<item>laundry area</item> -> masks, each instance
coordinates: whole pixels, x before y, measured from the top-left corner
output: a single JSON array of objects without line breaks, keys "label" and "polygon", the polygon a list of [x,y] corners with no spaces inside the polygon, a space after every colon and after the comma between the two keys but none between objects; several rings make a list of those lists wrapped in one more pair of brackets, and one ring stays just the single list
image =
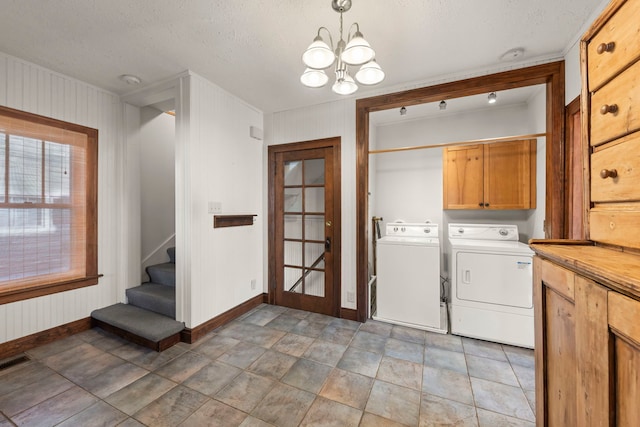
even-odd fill
[{"label": "laundry area", "polygon": [[546,153],[545,89],[540,85],[370,113],[369,180],[370,255],[369,260],[369,317],[375,320],[443,334],[450,334],[527,348],[534,347],[532,280],[532,252],[527,245],[528,239],[544,237]]}]

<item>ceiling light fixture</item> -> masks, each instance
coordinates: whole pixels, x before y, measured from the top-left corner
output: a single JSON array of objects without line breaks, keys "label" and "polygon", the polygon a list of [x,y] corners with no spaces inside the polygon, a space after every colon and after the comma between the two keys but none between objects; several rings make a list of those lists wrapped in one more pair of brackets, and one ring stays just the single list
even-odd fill
[{"label": "ceiling light fixture", "polygon": [[141,83],[141,79],[134,75],[124,74],[120,76],[119,75],[119,79],[126,83],[130,85],[137,85]]},{"label": "ceiling light fixture", "polygon": [[405,106],[401,107],[399,111],[401,116],[405,116],[407,114],[407,110]]},{"label": "ceiling light fixture", "polygon": [[[302,60],[307,67],[300,79],[305,86],[314,88],[323,87],[330,79],[324,71],[335,63],[335,72],[336,80],[331,89],[336,93],[342,95],[349,95],[355,92],[359,87],[349,73],[348,66],[361,66],[354,78],[363,85],[374,85],[379,83],[384,79],[385,74],[375,59],[375,52],[364,38],[357,23],[352,24],[347,34],[347,43],[343,38],[343,13],[348,11],[352,4],[352,0],[332,0],[332,8],[340,14],[340,38],[335,48],[331,34],[326,27],[320,27],[314,40],[302,55]],[[326,43],[319,33],[324,29],[329,38],[330,45]],[[355,32],[350,31],[355,27]]]},{"label": "ceiling light fixture", "polygon": [[491,104],[495,104],[497,101],[497,96],[495,92],[491,92],[488,96],[488,103]]},{"label": "ceiling light fixture", "polygon": [[442,100],[439,104],[439,110],[446,110],[447,106],[447,105],[446,101]]}]

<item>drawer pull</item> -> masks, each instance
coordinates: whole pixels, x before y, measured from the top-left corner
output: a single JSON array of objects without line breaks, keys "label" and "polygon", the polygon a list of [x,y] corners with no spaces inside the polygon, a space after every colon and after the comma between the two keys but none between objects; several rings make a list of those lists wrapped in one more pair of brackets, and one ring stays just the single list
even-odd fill
[{"label": "drawer pull", "polygon": [[610,169],[612,170],[604,169],[600,171],[600,177],[603,179],[605,179],[609,177],[614,178],[615,178],[618,176],[617,171],[616,169]]},{"label": "drawer pull", "polygon": [[602,115],[606,115],[608,113],[614,114],[618,111],[618,107],[617,104],[615,104],[609,105],[605,104],[600,108],[600,112]]},{"label": "drawer pull", "polygon": [[596,50],[598,54],[602,54],[606,52],[611,52],[613,51],[615,47],[615,43],[614,42],[611,42],[607,43],[602,43],[598,45]]}]

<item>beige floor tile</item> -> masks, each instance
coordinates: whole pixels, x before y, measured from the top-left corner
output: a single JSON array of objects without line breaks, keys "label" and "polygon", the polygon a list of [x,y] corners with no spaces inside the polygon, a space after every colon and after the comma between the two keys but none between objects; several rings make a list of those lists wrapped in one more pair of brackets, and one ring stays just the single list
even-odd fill
[{"label": "beige floor tile", "polygon": [[512,417],[521,419],[532,422],[536,420],[522,389],[515,387],[472,377],[471,381],[474,398],[477,407]]},{"label": "beige floor tile", "polygon": [[268,350],[264,354],[257,359],[248,369],[248,370],[261,376],[278,380],[284,376],[298,359],[298,358],[272,350]]},{"label": "beige floor tile", "polygon": [[205,366],[212,362],[210,359],[197,353],[187,352],[182,355],[172,360],[153,372],[159,375],[178,383],[183,381]]},{"label": "beige floor tile", "polygon": [[327,377],[331,372],[333,368],[330,366],[312,361],[307,359],[299,359],[284,376],[281,380],[282,382],[313,393],[318,393],[325,382]]},{"label": "beige floor tile", "polygon": [[105,401],[126,414],[132,415],[142,408],[146,406],[176,386],[177,384],[167,379],[152,373],[150,373],[107,397]]},{"label": "beige floor tile", "polygon": [[476,408],[473,406],[427,394],[422,395],[419,427],[432,427],[450,425],[460,427],[478,427],[478,422],[476,412]]},{"label": "beige floor tile", "polygon": [[266,378],[247,372],[243,372],[235,378],[233,382],[229,384],[215,395],[215,399],[248,413],[254,408],[274,386],[275,382],[273,380]]},{"label": "beige floor tile", "polygon": [[469,376],[479,378],[514,386],[519,386],[518,380],[510,363],[503,361],[495,360],[483,357],[475,356],[467,354],[466,358]]},{"label": "beige floor tile", "polygon": [[206,426],[213,427],[235,427],[240,426],[247,417],[247,414],[223,403],[215,400],[209,400],[183,422],[180,426],[189,427],[191,426],[196,427]]},{"label": "beige floor tile", "polygon": [[337,367],[344,370],[372,377],[376,376],[382,359],[382,355],[353,347],[348,347],[338,364]]},{"label": "beige floor tile", "polygon": [[384,381],[404,387],[406,387],[420,391],[422,384],[423,365],[408,361],[385,356],[383,357],[377,374],[377,378]]},{"label": "beige floor tile", "polygon": [[358,427],[362,415],[362,411],[340,403],[319,397],[314,402],[299,426],[304,427]]},{"label": "beige floor tile", "polygon": [[528,421],[515,418],[489,411],[478,408],[477,410],[478,414],[479,424],[480,427],[494,427],[498,426],[503,427],[535,427],[535,423]]},{"label": "beige floor tile", "polygon": [[0,411],[6,415],[11,417],[67,390],[75,385],[59,374],[55,373],[39,380],[17,389],[0,397]]},{"label": "beige floor tile", "polygon": [[20,413],[11,419],[18,425],[25,426],[50,426],[55,425],[71,417],[87,408],[97,402],[97,398],[79,387],[75,386],[42,402]]},{"label": "beige floor tile", "polygon": [[57,426],[61,427],[94,426],[115,426],[126,420],[128,416],[122,412],[114,408],[103,401],[98,401],[84,410],[69,418]]},{"label": "beige floor tile", "polygon": [[255,417],[272,424],[282,427],[297,427],[315,399],[315,395],[311,393],[283,384],[277,383],[273,389],[269,392],[255,409],[250,413]]},{"label": "beige floor tile", "polygon": [[365,412],[360,423],[360,427],[401,427],[406,426],[406,424],[402,424],[392,420],[373,414]]},{"label": "beige floor tile", "polygon": [[331,373],[320,391],[319,395],[328,399],[339,402],[358,409],[363,409],[366,405],[373,382],[372,378],[335,368]]},{"label": "beige floor tile", "polygon": [[301,357],[313,342],[315,340],[312,338],[294,334],[292,333],[288,333],[277,342],[272,348],[274,350],[297,357]]},{"label": "beige floor tile", "polygon": [[133,417],[145,425],[157,427],[172,427],[177,425],[186,419],[205,403],[208,399],[206,396],[191,389],[180,385],[172,389],[135,413]]},{"label": "beige floor tile", "polygon": [[427,393],[466,404],[470,405],[474,405],[473,395],[470,380],[468,375],[449,370],[429,367],[425,366],[423,372],[423,379],[422,390]]},{"label": "beige floor tile", "polygon": [[318,339],[310,346],[304,354],[303,357],[322,363],[335,367],[342,357],[347,348],[345,345],[332,343]]},{"label": "beige floor tile", "polygon": [[184,385],[206,395],[213,396],[243,371],[238,368],[220,362],[214,361],[193,374],[182,383]]},{"label": "beige floor tile", "polygon": [[420,392],[407,388],[376,380],[372,388],[370,396],[366,405],[365,411],[396,421],[400,423],[413,426],[418,424],[419,419],[420,401]]}]

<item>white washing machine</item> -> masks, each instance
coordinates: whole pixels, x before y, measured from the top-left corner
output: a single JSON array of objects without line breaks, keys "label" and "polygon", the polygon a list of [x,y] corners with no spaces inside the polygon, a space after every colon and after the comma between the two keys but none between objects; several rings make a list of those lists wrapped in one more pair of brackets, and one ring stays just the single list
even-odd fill
[{"label": "white washing machine", "polygon": [[440,302],[440,243],[437,224],[425,223],[388,223],[386,227],[386,235],[377,241],[377,294],[376,301],[377,309],[373,317],[377,320],[446,334],[446,316]]},{"label": "white washing machine", "polygon": [[449,224],[451,294],[451,332],[454,334],[524,347],[534,348],[534,332],[532,282],[532,263],[533,251],[525,244],[518,241],[518,230],[516,225],[475,224]]}]

